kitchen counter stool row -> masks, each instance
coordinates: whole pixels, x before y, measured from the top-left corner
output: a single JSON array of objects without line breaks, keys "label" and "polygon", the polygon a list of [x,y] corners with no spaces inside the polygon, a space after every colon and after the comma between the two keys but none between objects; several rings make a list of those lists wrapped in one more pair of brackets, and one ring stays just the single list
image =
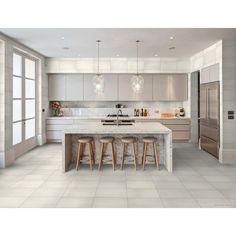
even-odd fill
[{"label": "kitchen counter stool row", "polygon": [[[84,149],[87,143],[89,150],[89,165],[92,170],[95,163],[95,160],[93,146],[93,141],[94,141],[93,137],[88,136],[86,137],[82,137],[78,139],[78,150],[76,162],[76,167],[77,171],[78,169],[81,164],[84,154],[83,156]],[[111,136],[105,136],[101,138],[100,139],[100,145],[99,162],[99,166],[98,168],[100,171],[103,165],[104,157],[104,151],[105,145],[110,145],[111,149],[112,168],[115,170],[116,163],[116,159],[114,149],[114,144],[115,138]],[[147,136],[142,138],[143,145],[142,166],[143,171],[145,168],[147,152],[148,144],[152,145],[153,155],[156,167],[159,168],[159,165],[158,154],[156,146],[158,143],[158,139],[154,137],[150,136]],[[126,136],[128,137],[122,137],[121,140],[122,149],[121,158],[121,168],[123,171],[125,156],[125,149],[128,144],[132,145],[132,149],[133,161],[135,169],[136,171],[137,167],[137,160],[135,150],[135,146],[134,144],[138,141],[136,137],[130,136]]]}]

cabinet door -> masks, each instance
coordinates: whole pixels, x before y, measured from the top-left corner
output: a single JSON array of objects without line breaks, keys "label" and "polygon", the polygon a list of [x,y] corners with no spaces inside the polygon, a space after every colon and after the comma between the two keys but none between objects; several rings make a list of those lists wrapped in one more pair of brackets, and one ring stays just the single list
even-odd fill
[{"label": "cabinet door", "polygon": [[205,67],[207,68],[203,68],[201,71],[200,76],[200,82],[201,84],[206,83],[208,83],[210,79],[210,72],[209,67]]},{"label": "cabinet door", "polygon": [[94,88],[93,81],[94,74],[86,74],[88,75],[84,75],[84,100],[87,101],[117,101],[118,99],[118,95],[117,97],[118,91],[117,93],[118,80],[117,75],[107,74],[103,75],[104,79],[104,91],[102,94],[98,94],[96,93]]},{"label": "cabinet door", "polygon": [[66,101],[82,101],[83,99],[83,75],[81,74],[75,74],[73,75],[66,75]]},{"label": "cabinet door", "polygon": [[139,101],[152,101],[153,94],[152,93],[153,80],[153,76],[151,75],[142,75],[144,79],[144,87],[142,93],[140,93],[136,94],[136,100]]},{"label": "cabinet door", "polygon": [[153,100],[158,101],[169,101],[169,76],[164,74],[155,74],[157,75],[153,75]]},{"label": "cabinet door", "polygon": [[51,101],[65,101],[66,97],[65,90],[65,75],[58,75],[54,74],[56,75],[49,75],[48,82],[49,90],[49,94],[48,94],[50,102]]},{"label": "cabinet door", "polygon": [[215,64],[211,66],[210,67],[210,71],[209,75],[210,73],[209,78],[209,82],[212,82],[219,81],[219,63]]},{"label": "cabinet door", "polygon": [[121,101],[135,101],[135,95],[132,89],[131,82],[131,80],[132,74],[120,74],[118,78],[119,82],[118,88],[118,100]]},{"label": "cabinet door", "polygon": [[185,74],[173,74],[168,77],[169,79],[169,100],[172,101],[186,101],[188,98],[188,76]]}]

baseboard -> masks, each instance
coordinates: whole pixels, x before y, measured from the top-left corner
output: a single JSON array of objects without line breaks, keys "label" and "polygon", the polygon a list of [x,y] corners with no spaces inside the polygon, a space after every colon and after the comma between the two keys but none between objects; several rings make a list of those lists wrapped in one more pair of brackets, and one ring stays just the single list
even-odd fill
[{"label": "baseboard", "polygon": [[223,148],[222,153],[221,163],[226,164],[236,164],[236,149],[224,149]]}]

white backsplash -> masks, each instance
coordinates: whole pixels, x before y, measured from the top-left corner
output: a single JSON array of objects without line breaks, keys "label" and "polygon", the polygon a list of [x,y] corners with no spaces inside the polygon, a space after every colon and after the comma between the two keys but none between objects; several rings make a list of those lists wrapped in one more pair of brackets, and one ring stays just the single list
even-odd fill
[{"label": "white backsplash", "polygon": [[[62,109],[64,116],[81,116],[85,117],[96,116],[106,116],[109,114],[116,114],[119,108],[115,108],[115,102],[103,102],[99,103],[89,102],[85,103],[69,102],[63,102],[62,105]],[[123,114],[127,114],[131,116],[135,115],[134,114],[134,109],[136,108],[140,109],[143,108],[148,110],[148,116],[157,116],[162,113],[171,113],[175,114],[175,110],[179,107],[183,107],[183,102],[122,102],[122,104],[127,108],[121,108]],[[185,114],[188,114],[187,110]]]}]

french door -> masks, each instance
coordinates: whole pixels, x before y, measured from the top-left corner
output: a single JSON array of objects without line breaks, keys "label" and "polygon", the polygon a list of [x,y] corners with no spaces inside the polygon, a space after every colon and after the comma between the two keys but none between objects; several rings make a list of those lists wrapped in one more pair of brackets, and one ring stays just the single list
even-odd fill
[{"label": "french door", "polygon": [[36,61],[32,58],[18,52],[14,52],[13,57],[13,78],[12,85],[13,83],[12,104],[12,110],[13,114],[12,119],[12,143],[14,147],[15,151],[15,156],[18,156],[36,145],[36,108]]}]

